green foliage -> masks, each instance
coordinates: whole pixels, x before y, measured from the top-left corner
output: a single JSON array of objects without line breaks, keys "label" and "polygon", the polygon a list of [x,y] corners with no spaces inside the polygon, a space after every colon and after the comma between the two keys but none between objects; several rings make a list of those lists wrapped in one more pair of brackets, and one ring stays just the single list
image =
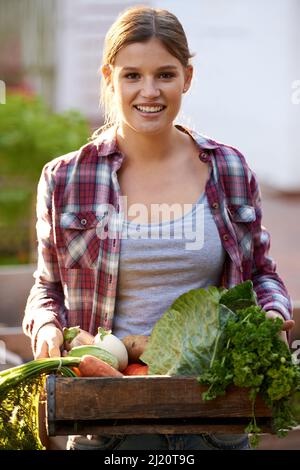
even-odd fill
[{"label": "green foliage", "polygon": [[203,400],[213,400],[219,395],[225,395],[227,388],[231,385],[249,389],[249,397],[252,407],[252,418],[245,431],[252,434],[252,445],[257,444],[260,430],[255,418],[255,403],[258,393],[272,411],[272,422],[274,430],[278,436],[284,436],[289,429],[300,422],[299,400],[300,384],[300,368],[293,362],[291,353],[287,345],[278,337],[283,323],[279,317],[275,320],[266,318],[265,312],[256,304],[256,298],[251,280],[227,290],[215,288],[192,290],[179,297],[157,322],[153,330],[146,348],[140,359],[149,366],[149,374],[189,375],[198,376],[198,381],[208,386],[207,390],[203,395]]},{"label": "green foliage", "polygon": [[40,396],[44,396],[45,381],[47,373],[55,373],[67,377],[77,377],[71,366],[78,366],[80,358],[46,358],[34,360],[0,372],[0,450],[40,450],[44,449],[39,437],[39,415],[38,417]]},{"label": "green foliage", "polygon": [[1,401],[0,418],[0,450],[43,450],[44,448],[39,437],[39,424],[38,420],[39,400],[40,395],[43,391],[45,380],[45,376],[31,378],[31,379],[24,383],[19,384],[10,390]]},{"label": "green foliage", "polygon": [[[149,366],[149,374],[190,375],[202,374],[210,365],[218,349],[224,347],[223,330],[223,324],[227,322],[228,316],[234,316],[234,308],[237,304],[237,299],[241,299],[248,305],[256,305],[251,281],[247,281],[229,290],[213,287],[191,290],[177,298],[170,307],[156,323],[153,330],[146,349],[140,359]],[[224,305],[222,299],[225,299]]]},{"label": "green foliage", "polygon": [[239,387],[249,388],[249,395],[252,405],[253,414],[252,419],[245,431],[253,433],[252,446],[257,444],[257,433],[261,432],[255,418],[255,398],[259,394],[272,411],[273,427],[278,436],[285,436],[288,430],[297,424],[290,402],[297,391],[300,383],[300,374],[299,367],[293,363],[291,354],[288,347],[278,336],[282,326],[282,320],[278,318],[275,320],[266,318],[265,314],[259,306],[252,306],[237,311],[236,317],[229,318],[224,331],[226,347],[216,355],[209,369],[198,378],[199,382],[210,385],[208,389],[203,395],[204,399],[211,400],[220,395],[224,395],[228,386],[233,384]]},{"label": "green foliage", "polygon": [[[213,295],[203,289],[197,289],[181,295],[171,306],[158,321],[153,330],[147,347],[141,358],[142,361],[149,365],[149,374],[164,374],[175,375],[180,374],[183,369],[190,375],[200,374],[210,363],[213,347],[219,332],[218,323],[218,299],[220,296]],[[190,365],[188,372],[186,366],[186,364]]]},{"label": "green foliage", "polygon": [[35,202],[37,183],[43,166],[47,162],[56,157],[77,149],[86,142],[90,132],[87,120],[78,111],[70,111],[60,114],[53,113],[39,97],[26,97],[19,95],[8,95],[6,104],[0,106],[0,253],[0,257],[17,257],[21,261],[28,262],[30,247],[30,230],[35,214]]}]

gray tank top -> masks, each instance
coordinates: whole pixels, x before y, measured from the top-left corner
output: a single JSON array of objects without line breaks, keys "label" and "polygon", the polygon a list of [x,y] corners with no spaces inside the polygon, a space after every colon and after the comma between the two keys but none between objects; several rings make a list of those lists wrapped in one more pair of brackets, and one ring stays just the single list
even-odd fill
[{"label": "gray tank top", "polygon": [[113,333],[120,338],[130,334],[150,335],[154,325],[157,321],[178,296],[192,289],[205,288],[211,285],[219,285],[225,258],[225,253],[205,193],[203,193],[187,214],[170,222],[155,224],[137,224],[127,220],[123,221],[117,293],[113,329]]}]

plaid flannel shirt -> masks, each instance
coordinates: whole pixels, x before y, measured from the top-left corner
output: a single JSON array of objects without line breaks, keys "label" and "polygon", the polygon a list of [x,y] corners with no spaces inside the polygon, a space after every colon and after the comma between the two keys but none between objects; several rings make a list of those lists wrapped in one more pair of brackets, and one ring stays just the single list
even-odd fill
[{"label": "plaid flannel shirt", "polygon": [[[99,324],[108,329],[112,328],[116,295],[121,238],[116,230],[113,237],[101,237],[107,226],[107,206],[113,207],[120,214],[121,195],[117,177],[117,172],[125,158],[118,148],[115,128],[110,128],[94,141],[85,145],[79,150],[55,159],[44,166],[38,186],[37,214],[38,266],[34,274],[35,282],[30,292],[25,311],[23,326],[25,333],[31,337],[34,343],[38,330],[47,323],[54,323],[59,327],[79,325],[94,335]],[[181,130],[190,134],[199,147],[199,158],[210,166],[210,177],[206,185],[206,194],[226,255],[221,285],[228,288],[248,279],[252,280],[259,304],[266,310],[276,310],[287,319],[291,316],[290,298],[282,281],[276,272],[275,262],[268,255],[271,236],[261,224],[262,216],[260,194],[256,178],[239,151],[232,147],[207,138],[193,131],[177,126]]]}]

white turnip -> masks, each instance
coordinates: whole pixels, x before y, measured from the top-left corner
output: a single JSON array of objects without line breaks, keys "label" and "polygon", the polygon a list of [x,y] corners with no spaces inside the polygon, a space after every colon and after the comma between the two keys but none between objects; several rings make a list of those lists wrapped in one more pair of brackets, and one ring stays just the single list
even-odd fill
[{"label": "white turnip", "polygon": [[94,344],[109,352],[114,355],[118,359],[119,363],[119,370],[122,371],[127,367],[128,363],[128,356],[127,351],[125,346],[120,339],[111,333],[111,330],[106,330],[102,327],[98,327],[98,333],[94,339]]},{"label": "white turnip", "polygon": [[74,326],[76,327],[64,328],[63,332],[64,334],[64,348],[68,351],[75,347],[83,345],[89,345],[94,343],[94,336],[82,329],[78,326]]}]

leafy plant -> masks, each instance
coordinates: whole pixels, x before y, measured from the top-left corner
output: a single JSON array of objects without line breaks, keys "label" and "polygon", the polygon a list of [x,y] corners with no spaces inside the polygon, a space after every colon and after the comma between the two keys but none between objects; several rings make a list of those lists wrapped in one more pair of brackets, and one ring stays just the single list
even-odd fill
[{"label": "leafy plant", "polygon": [[43,446],[39,437],[38,420],[39,399],[43,392],[45,383],[46,375],[50,373],[56,373],[65,377],[76,377],[76,373],[72,370],[72,366],[76,366],[80,363],[80,358],[50,358],[34,360],[29,362],[0,372],[0,450],[42,450]]},{"label": "leafy plant", "polygon": [[249,396],[252,406],[252,419],[246,429],[247,433],[253,433],[252,442],[254,446],[258,443],[257,434],[261,431],[255,420],[255,400],[259,393],[272,412],[273,426],[278,436],[286,436],[287,430],[298,424],[290,403],[290,399],[296,392],[300,384],[300,372],[298,367],[293,363],[291,354],[287,346],[278,336],[282,326],[282,320],[278,319],[274,320],[266,318],[265,314],[259,306],[252,306],[237,311],[236,316],[228,319],[224,329],[224,335],[226,343],[226,347],[216,355],[208,370],[197,379],[203,384],[208,384],[209,388],[203,395],[204,400],[211,400],[220,395],[224,395],[228,386],[233,384],[239,387],[249,388]]},{"label": "leafy plant", "polygon": [[22,262],[29,262],[30,243],[33,237],[32,222],[35,218],[35,201],[37,184],[42,168],[46,162],[56,157],[77,149],[86,142],[90,132],[87,120],[78,111],[70,111],[60,114],[53,114],[40,97],[27,97],[20,95],[8,95],[6,104],[0,106],[0,166],[1,170],[0,187],[0,257],[15,258]]},{"label": "leafy plant", "polygon": [[256,297],[250,280],[228,290],[214,288],[193,290],[181,295],[156,323],[141,360],[149,366],[149,374],[190,375],[198,377],[199,382],[208,386],[207,390],[202,396],[204,400],[212,400],[219,395],[225,395],[228,386],[233,385],[249,389],[249,396],[252,406],[252,418],[245,431],[252,434],[252,445],[257,444],[257,437],[260,430],[255,418],[255,401],[258,393],[271,409],[274,430],[278,436],[284,436],[289,429],[297,424],[296,408],[297,402],[295,397],[300,387],[300,371],[298,366],[294,364],[288,346],[278,337],[283,323],[281,319],[274,320],[266,318],[265,312],[256,304]]}]

